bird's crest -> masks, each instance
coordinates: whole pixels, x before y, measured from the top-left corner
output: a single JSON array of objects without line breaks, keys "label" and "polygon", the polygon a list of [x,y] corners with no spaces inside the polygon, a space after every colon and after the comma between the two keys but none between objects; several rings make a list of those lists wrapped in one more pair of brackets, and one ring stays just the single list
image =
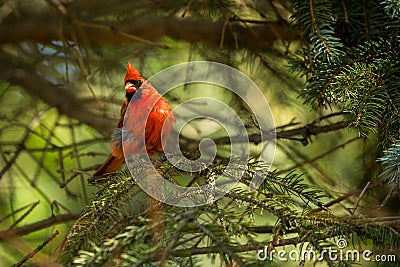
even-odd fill
[{"label": "bird's crest", "polygon": [[130,62],[128,62],[127,66],[126,75],[124,79],[125,84],[128,80],[140,80],[142,79],[139,72],[134,68]]}]

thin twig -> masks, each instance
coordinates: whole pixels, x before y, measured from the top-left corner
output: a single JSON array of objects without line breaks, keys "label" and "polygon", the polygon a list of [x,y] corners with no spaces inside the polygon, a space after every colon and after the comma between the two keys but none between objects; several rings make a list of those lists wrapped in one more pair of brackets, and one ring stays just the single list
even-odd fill
[{"label": "thin twig", "polygon": [[[91,84],[89,80],[89,74],[87,69],[86,68],[87,64],[84,63],[84,57],[81,52],[79,47],[78,46],[74,46],[72,50],[74,51],[78,64],[79,67],[81,71],[82,77],[83,77],[90,92],[92,96],[93,100],[96,100],[96,95]],[[74,43],[78,43],[78,38],[75,32],[73,31],[71,31],[71,36]]]},{"label": "thin twig", "polygon": [[56,216],[54,214],[54,207],[58,212],[60,211],[60,207],[68,213],[72,213],[67,207],[58,201],[57,200],[53,200],[51,204],[51,208],[52,216]]},{"label": "thin twig", "polygon": [[48,228],[48,227],[67,222],[72,220],[76,220],[80,216],[81,212],[77,213],[65,214],[54,216],[52,216],[48,218],[34,223],[28,224],[18,228],[0,231],[0,240],[4,240],[11,232],[12,234],[21,236],[24,235],[37,231]]},{"label": "thin twig", "polygon": [[349,24],[349,20],[347,8],[346,4],[344,0],[341,1],[342,4],[344,16],[344,20],[347,25]]},{"label": "thin twig", "polygon": [[[296,158],[300,159],[304,161],[308,159],[308,155],[299,150],[293,143],[290,143],[285,146],[284,146],[279,143],[277,143],[277,147],[283,152],[287,155],[288,158],[292,159]],[[310,163],[310,164],[316,172],[316,176],[318,177],[318,181],[322,180],[328,185],[333,186],[337,185],[333,178],[329,176],[323,168],[322,168],[318,162],[312,162],[314,163]],[[318,184],[317,180],[314,177],[314,175],[307,175],[309,181],[314,184]],[[307,173],[307,170],[301,166],[300,169],[303,173]]]},{"label": "thin twig", "polygon": [[34,203],[30,203],[22,207],[12,211],[12,212],[8,214],[2,218],[0,219],[0,223],[1,223],[10,217],[13,216],[19,212],[25,209],[33,204]]},{"label": "thin twig", "polygon": [[193,0],[189,0],[185,6],[185,8],[181,16],[183,18],[184,18],[187,12],[190,8],[191,4],[192,4]]},{"label": "thin twig", "polygon": [[[107,133],[111,133],[114,126],[114,120],[100,116],[84,107],[77,96],[69,90],[58,86],[56,86],[32,70],[35,67],[32,65],[28,65],[19,59],[2,51],[0,54],[1,59],[0,62],[0,78],[14,85],[18,85],[22,87],[29,93],[38,97],[51,107],[56,107],[60,113],[76,119],[96,129],[100,132]],[[4,62],[12,62],[14,63],[11,67],[9,63],[2,63]]]},{"label": "thin twig", "polygon": [[327,119],[338,116],[344,115],[347,112],[339,111],[341,112],[336,112],[330,113],[326,115],[320,117],[311,122],[310,124],[315,124]]},{"label": "thin twig", "polygon": [[368,182],[364,188],[361,192],[356,201],[353,208],[350,208],[348,209],[351,215],[354,215],[355,212],[358,207],[359,203],[360,202],[362,197],[368,188],[371,184],[371,182]]},{"label": "thin twig", "polygon": [[396,184],[392,184],[390,190],[384,199],[381,203],[378,208],[378,212],[380,212],[380,211],[387,203],[392,196],[394,192],[396,192],[398,189],[398,185]]},{"label": "thin twig", "polygon": [[32,258],[45,246],[59,234],[59,231],[57,230],[51,235],[34,250],[28,254],[16,264],[12,266],[16,267],[21,266],[22,266],[23,262],[24,263],[31,258]]},{"label": "thin twig", "polygon": [[146,39],[124,32],[119,31],[117,28],[112,27],[104,25],[91,23],[87,23],[79,21],[75,21],[74,23],[79,26],[91,28],[104,30],[108,31],[112,31],[114,33],[131,39],[139,42],[154,46],[161,48],[167,49],[170,48],[166,45],[163,45]]},{"label": "thin twig", "polygon": [[306,164],[312,163],[334,152],[340,148],[343,148],[348,144],[356,140],[358,140],[361,138],[357,136],[357,137],[351,139],[337,146],[336,146],[329,150],[311,159],[308,159],[302,162],[298,163],[293,166],[286,169],[281,170],[276,173],[278,175],[282,174],[283,173],[289,172],[293,170]]},{"label": "thin twig", "polygon": [[272,22],[268,21],[259,20],[251,19],[244,19],[235,17],[228,19],[231,21],[235,21],[247,23],[256,24],[268,24]]},{"label": "thin twig", "polygon": [[224,23],[224,24],[222,28],[220,42],[219,48],[222,49],[223,47],[223,45],[225,37],[226,29],[228,25],[229,21],[227,19]]},{"label": "thin twig", "polygon": [[10,229],[14,228],[17,224],[23,220],[28,214],[32,212],[32,211],[40,202],[39,200],[33,203],[32,204],[30,208],[29,206],[29,209],[25,212],[24,213],[21,217],[14,222],[13,223],[9,228]]},{"label": "thin twig", "polygon": [[[359,194],[364,190],[364,186],[363,188],[354,190],[349,192],[344,195],[333,200],[324,205],[326,207],[330,207],[343,201],[354,195]],[[368,188],[369,189],[380,187],[386,184],[386,182],[382,180],[380,180],[371,184]],[[318,212],[322,210],[322,208],[318,208],[309,213],[311,214],[312,213]]]},{"label": "thin twig", "polygon": [[12,167],[14,163],[17,159],[20,154],[25,148],[25,142],[28,138],[33,128],[37,126],[37,125],[40,121],[41,117],[45,114],[45,111],[41,111],[37,116],[35,116],[26,128],[27,128],[23,136],[16,147],[16,150],[12,158],[6,162],[6,164],[0,171],[0,181],[3,176],[8,170],[8,169]]}]

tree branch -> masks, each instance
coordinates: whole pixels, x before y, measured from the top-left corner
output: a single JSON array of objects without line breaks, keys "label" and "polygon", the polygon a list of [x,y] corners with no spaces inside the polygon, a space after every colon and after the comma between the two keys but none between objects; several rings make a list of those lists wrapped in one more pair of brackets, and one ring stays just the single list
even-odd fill
[{"label": "tree branch", "polygon": [[[189,42],[198,42],[207,43],[216,46],[220,46],[221,35],[224,25],[224,21],[211,21],[199,19],[186,19],[174,17],[155,18],[153,17],[142,17],[126,20],[121,22],[109,21],[96,22],[96,20],[87,21],[87,19],[77,20],[61,20],[51,12],[43,13],[37,14],[28,14],[18,18],[11,16],[7,17],[0,26],[0,44],[13,43],[19,43],[30,40],[37,42],[46,43],[60,39],[60,29],[62,29],[63,37],[68,40],[73,40],[72,35],[74,28],[79,27],[84,33],[85,41],[92,45],[119,44],[133,41],[132,36],[141,41],[151,42],[154,46],[154,41],[159,39],[164,36]],[[266,44],[270,44],[276,40],[291,41],[299,38],[299,33],[291,28],[286,24],[277,22],[268,22],[263,24],[250,27],[246,27],[239,23],[232,22],[231,29],[232,34],[226,34],[224,40],[224,45],[230,47],[235,47],[237,42],[240,48],[247,48],[257,50],[265,48]]]},{"label": "tree branch", "polygon": [[80,213],[71,213],[69,214],[64,214],[50,217],[46,219],[30,224],[17,228],[0,231],[0,240],[6,240],[11,236],[19,235],[20,236],[28,234],[37,231],[41,230],[54,225],[64,223],[68,221],[75,220],[82,214]]},{"label": "tree branch", "polygon": [[[281,130],[276,133],[276,139],[290,139],[296,136],[301,136],[302,138],[303,144],[307,144],[307,139],[312,135],[316,135],[321,133],[325,133],[345,128],[349,125],[349,122],[345,122],[341,121],[341,122],[334,123],[321,126],[314,125],[314,121],[304,126],[289,130]],[[247,138],[238,138],[226,136],[228,137],[224,137],[218,138],[214,140],[215,144],[227,144],[231,143],[247,141]],[[260,134],[253,134],[248,136],[248,141],[256,144],[261,143],[262,139]],[[264,140],[272,139],[275,137],[267,132],[263,137]]]},{"label": "tree branch", "polygon": [[115,125],[115,121],[98,115],[85,108],[81,101],[70,91],[64,88],[52,84],[43,77],[33,71],[34,67],[23,63],[18,59],[9,55],[4,52],[0,52],[0,79],[14,85],[18,85],[24,88],[29,93],[40,98],[44,102],[53,107],[57,108],[60,113],[66,115],[90,126],[103,133],[111,133]]},{"label": "tree branch", "polygon": [[340,122],[334,123],[321,126],[314,125],[314,123],[311,123],[301,127],[295,129],[278,132],[276,134],[278,139],[279,138],[289,138],[298,135],[300,135],[306,138],[308,138],[312,135],[316,135],[321,133],[325,133],[338,130],[341,129],[345,128],[351,123],[342,121]]}]

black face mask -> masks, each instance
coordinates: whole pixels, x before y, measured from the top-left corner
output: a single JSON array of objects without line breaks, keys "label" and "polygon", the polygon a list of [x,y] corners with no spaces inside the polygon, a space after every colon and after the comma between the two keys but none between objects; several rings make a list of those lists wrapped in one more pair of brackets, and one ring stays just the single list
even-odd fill
[{"label": "black face mask", "polygon": [[142,85],[142,81],[140,80],[127,80],[125,83],[126,86],[126,83],[130,82],[131,83],[132,83],[138,90],[141,85]]},{"label": "black face mask", "polygon": [[[142,81],[140,80],[127,80],[125,83],[125,85],[129,82],[133,84],[138,90],[142,84]],[[135,92],[126,92],[126,98],[127,98],[129,102],[133,96],[134,96]]]}]

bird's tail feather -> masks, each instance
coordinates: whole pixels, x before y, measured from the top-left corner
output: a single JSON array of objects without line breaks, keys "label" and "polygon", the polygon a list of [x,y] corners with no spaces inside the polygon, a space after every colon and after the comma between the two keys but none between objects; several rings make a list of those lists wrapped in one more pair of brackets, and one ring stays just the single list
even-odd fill
[{"label": "bird's tail feather", "polygon": [[99,182],[102,183],[109,179],[103,179],[99,176],[103,176],[105,174],[117,171],[121,165],[124,161],[124,157],[116,157],[111,154],[110,154],[106,160],[103,163],[96,171],[93,175],[88,181],[90,182],[88,183],[95,183]]}]

